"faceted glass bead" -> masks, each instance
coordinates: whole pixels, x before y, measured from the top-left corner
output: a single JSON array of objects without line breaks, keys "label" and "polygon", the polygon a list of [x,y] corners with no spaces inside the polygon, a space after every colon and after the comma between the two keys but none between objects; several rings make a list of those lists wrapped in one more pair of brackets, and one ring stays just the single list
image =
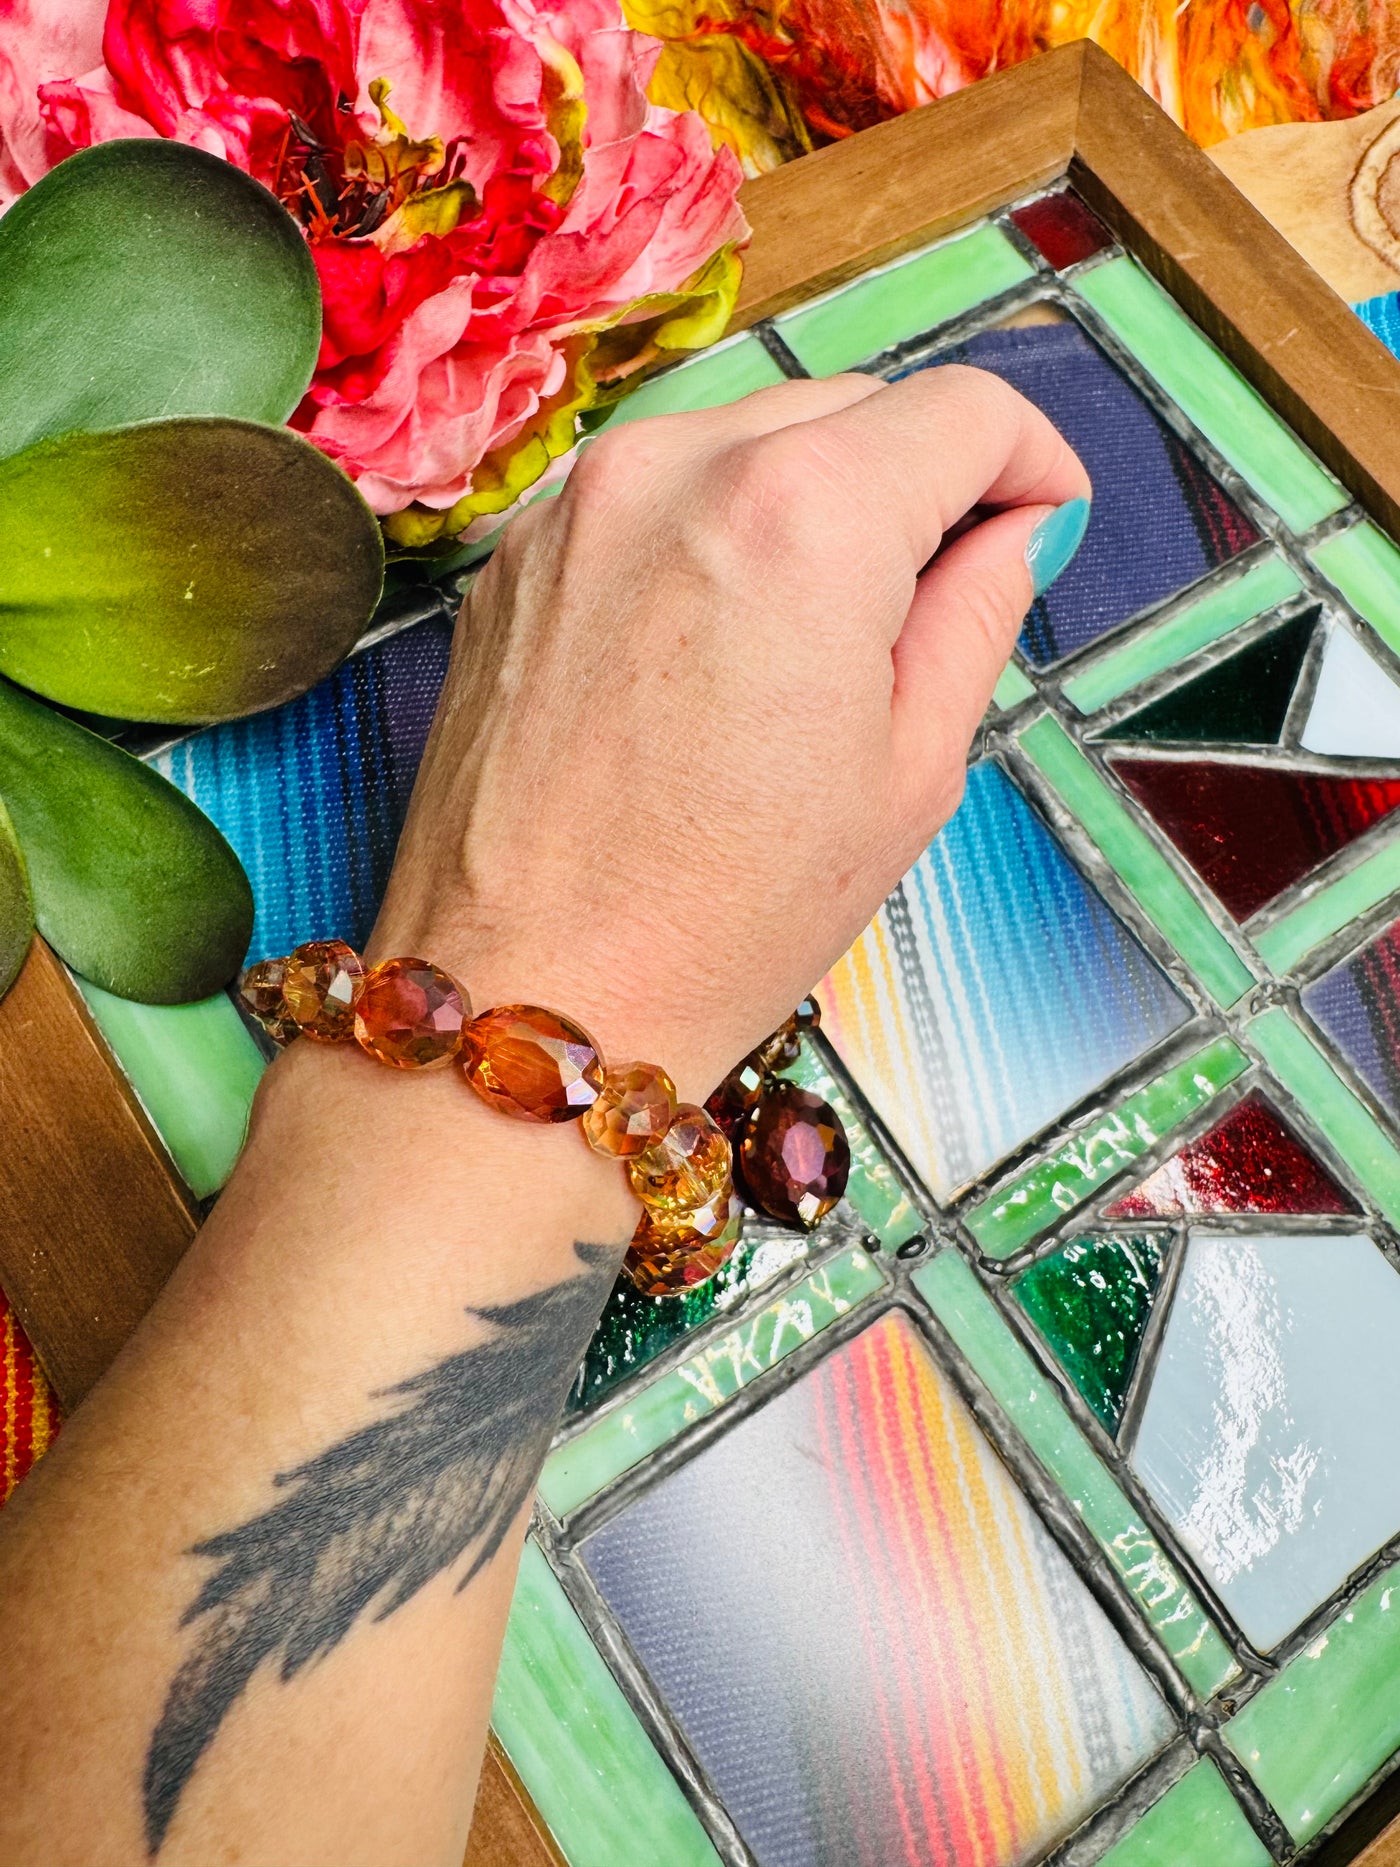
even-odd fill
[{"label": "faceted glass bead", "polygon": [[471,1013],[466,996],[449,975],[425,959],[398,956],[369,969],[355,1010],[354,1033],[359,1045],[379,1061],[400,1068],[431,1068],[447,1064],[461,1047],[463,1022]]},{"label": "faceted glass bead", "polygon": [[791,1066],[798,1060],[801,1052],[801,1032],[797,1013],[794,1013],[767,1039],[754,1052],[751,1059],[764,1072],[775,1072]]},{"label": "faceted glass bead", "polygon": [[706,1100],[705,1109],[732,1142],[735,1131],[757,1103],[763,1088],[764,1072],[751,1055],[729,1073]]},{"label": "faceted glass bead", "polygon": [[732,1154],[729,1141],[709,1114],[696,1105],[682,1104],[664,1137],[625,1165],[634,1193],[652,1213],[687,1213],[696,1210],[731,1183],[732,1175]]},{"label": "faceted glass bead", "polygon": [[754,1204],[780,1222],[811,1227],[836,1205],[846,1188],[850,1164],[850,1150],[839,1117],[821,1098],[789,1081],[771,1081],[743,1132],[738,1151],[744,1185]]},{"label": "faceted glass bead", "polygon": [[677,1108],[675,1087],[667,1073],[657,1065],[637,1063],[605,1072],[601,1092],[583,1117],[583,1133],[590,1147],[609,1158],[625,1159],[637,1156],[667,1133]]},{"label": "faceted glass bead", "polygon": [[635,1287],[647,1295],[662,1296],[684,1292],[710,1280],[731,1256],[739,1240],[742,1227],[742,1207],[732,1193],[726,1193],[696,1214],[696,1227],[667,1223],[660,1215],[644,1210],[625,1259],[623,1268]]},{"label": "faceted glass bead", "polygon": [[364,984],[364,968],[358,955],[343,941],[334,939],[306,943],[295,949],[285,962],[283,993],[287,1010],[304,1034],[320,1042],[346,1041],[354,1036],[354,1011]]},{"label": "faceted glass bead", "polygon": [[463,1034],[462,1065],[468,1083],[491,1107],[520,1119],[544,1123],[576,1119],[592,1106],[603,1086],[604,1066],[595,1045],[581,1027],[556,1012],[528,1005],[505,1005],[482,1014],[467,1025]]},{"label": "faceted glass bead", "polygon": [[286,1044],[299,1033],[299,1027],[287,1011],[283,990],[286,962],[282,957],[263,960],[246,969],[240,979],[239,994],[245,1004],[272,1038],[280,1044]]},{"label": "faceted glass bead", "polygon": [[821,1023],[821,1006],[814,996],[810,994],[802,1000],[793,1015],[801,1028],[819,1028]]}]

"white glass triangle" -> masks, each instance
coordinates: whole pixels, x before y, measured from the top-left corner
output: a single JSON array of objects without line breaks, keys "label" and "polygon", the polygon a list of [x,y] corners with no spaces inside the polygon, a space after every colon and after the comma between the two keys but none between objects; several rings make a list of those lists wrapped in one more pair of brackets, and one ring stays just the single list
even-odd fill
[{"label": "white glass triangle", "polygon": [[1325,646],[1318,684],[1300,740],[1303,749],[1333,756],[1400,758],[1400,685],[1368,652],[1348,629],[1334,625]]}]

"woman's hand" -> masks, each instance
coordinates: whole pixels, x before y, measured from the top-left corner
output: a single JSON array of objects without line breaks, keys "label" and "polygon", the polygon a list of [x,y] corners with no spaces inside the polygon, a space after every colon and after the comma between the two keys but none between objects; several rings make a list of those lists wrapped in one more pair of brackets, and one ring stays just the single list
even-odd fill
[{"label": "woman's hand", "polygon": [[[1034,593],[1025,552],[1033,530],[1055,508],[1090,491],[1084,468],[1048,421],[997,377],[951,365],[890,385],[853,375],[768,388],[729,408],[628,425],[588,446],[561,495],[517,518],[471,596],[372,951],[422,952],[461,974],[478,1009],[509,1000],[549,1004],[581,1020],[612,1058],[663,1062],[686,1097],[698,1097],[787,1014],[856,936],[960,798],[967,747]],[[939,547],[974,507],[995,512]]]}]

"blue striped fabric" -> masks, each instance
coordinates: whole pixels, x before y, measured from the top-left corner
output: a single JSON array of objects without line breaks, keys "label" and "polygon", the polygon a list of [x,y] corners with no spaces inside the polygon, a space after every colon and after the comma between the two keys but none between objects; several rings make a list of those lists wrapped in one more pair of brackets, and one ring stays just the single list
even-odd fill
[{"label": "blue striped fabric", "polygon": [[1387,293],[1353,305],[1355,312],[1373,333],[1396,355],[1400,357],[1400,293]]},{"label": "blue striped fabric", "polygon": [[447,665],[451,631],[447,623],[435,620],[414,626],[355,658],[311,692],[275,711],[203,730],[151,761],[217,823],[239,855],[251,879],[257,910],[249,957],[286,953],[304,940],[335,935],[361,946],[370,931],[385,884]]}]

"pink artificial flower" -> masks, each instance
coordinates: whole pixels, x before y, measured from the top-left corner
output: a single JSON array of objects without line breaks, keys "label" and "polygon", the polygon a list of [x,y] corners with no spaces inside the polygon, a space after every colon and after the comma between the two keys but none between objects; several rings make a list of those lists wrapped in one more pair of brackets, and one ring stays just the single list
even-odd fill
[{"label": "pink artificial flower", "polygon": [[464,528],[478,513],[501,510],[573,441],[575,412],[666,349],[707,341],[721,329],[738,283],[735,250],[748,234],[736,200],[740,168],[728,150],[713,150],[700,117],[651,106],[645,92],[660,46],[625,26],[617,0],[109,0],[0,0],[0,208],[71,151],[114,137],[157,135],[184,141],[235,162],[275,192],[304,224],[323,290],[323,340],[315,378],[292,423],[342,464],[399,540],[413,545]]}]

